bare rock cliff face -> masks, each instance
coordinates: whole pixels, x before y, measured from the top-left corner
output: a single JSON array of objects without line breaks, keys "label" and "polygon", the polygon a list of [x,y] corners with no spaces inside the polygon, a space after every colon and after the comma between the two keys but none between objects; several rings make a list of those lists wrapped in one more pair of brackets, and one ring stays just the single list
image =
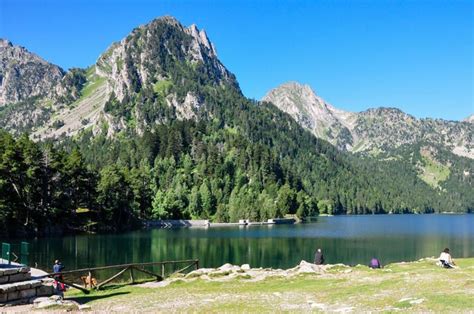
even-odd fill
[{"label": "bare rock cliff face", "polygon": [[0,40],[0,105],[7,110],[0,110],[0,125],[14,133],[28,132],[36,139],[52,138],[73,135],[89,127],[95,133],[103,131],[103,124],[108,126],[107,135],[111,136],[126,128],[133,127],[139,135],[147,126],[164,122],[168,119],[194,119],[198,117],[198,112],[207,103],[200,91],[204,89],[232,88],[241,93],[235,76],[227,70],[217,57],[217,52],[204,30],[200,30],[194,25],[185,27],[172,17],[166,16],[136,28],[125,38],[113,44],[100,56],[95,64],[86,69],[72,69],[65,73],[58,67],[47,62],[23,48],[14,46],[6,40]]},{"label": "bare rock cliff face", "polygon": [[110,92],[114,93],[118,100],[123,100],[125,96],[136,92],[145,86],[149,86],[170,78],[171,73],[168,72],[171,62],[188,62],[192,64],[202,64],[204,68],[214,79],[215,85],[226,81],[238,87],[235,77],[224,66],[218,59],[216,51],[213,45],[209,40],[205,31],[198,29],[194,24],[187,28],[182,25],[174,18],[166,16],[152,21],[135,29],[125,38],[119,42],[115,43],[103,54],[99,58],[96,65],[97,75],[107,77]]},{"label": "bare rock cliff face", "polygon": [[18,102],[34,96],[45,96],[52,95],[53,88],[59,83],[64,75],[64,71],[59,67],[49,63],[24,48],[19,46],[15,46],[9,41],[4,39],[0,39],[0,106],[10,103]]},{"label": "bare rock cliff face", "polygon": [[427,142],[446,147],[455,154],[474,159],[474,124],[465,122],[472,121],[472,116],[463,122],[441,120],[443,119],[418,119],[395,108],[377,108],[358,113],[352,113],[337,109],[326,103],[322,98],[318,97],[308,85],[291,82],[282,85],[270,91],[262,100],[270,102],[291,115],[299,124],[313,132],[316,136],[327,140],[341,149],[356,152],[373,152],[389,150],[405,144],[413,144],[421,142]]},{"label": "bare rock cliff face", "polygon": [[349,131],[352,127],[357,117],[354,113],[344,111],[337,109],[326,102],[315,93],[309,85],[303,85],[296,82],[289,82],[278,87],[270,91],[262,100],[273,103],[281,110],[290,114],[302,126],[312,131],[317,137],[325,139],[342,149],[350,149],[352,147],[353,139]]}]

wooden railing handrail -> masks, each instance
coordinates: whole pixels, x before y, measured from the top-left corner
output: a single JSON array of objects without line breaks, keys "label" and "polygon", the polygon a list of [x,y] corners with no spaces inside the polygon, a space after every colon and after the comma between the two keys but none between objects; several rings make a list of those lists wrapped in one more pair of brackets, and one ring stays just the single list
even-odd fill
[{"label": "wooden railing handrail", "polygon": [[[173,264],[192,263],[198,265],[199,265],[199,259],[191,259],[189,260],[170,261],[154,262],[138,263],[134,263],[115,265],[104,266],[98,267],[78,269],[74,270],[64,271],[59,272],[63,275],[80,272],[88,272],[92,271],[109,269],[116,268],[125,268],[135,266],[147,266],[160,265]],[[40,277],[48,277],[53,276],[58,273],[51,272],[53,273],[49,273],[46,275]]]}]

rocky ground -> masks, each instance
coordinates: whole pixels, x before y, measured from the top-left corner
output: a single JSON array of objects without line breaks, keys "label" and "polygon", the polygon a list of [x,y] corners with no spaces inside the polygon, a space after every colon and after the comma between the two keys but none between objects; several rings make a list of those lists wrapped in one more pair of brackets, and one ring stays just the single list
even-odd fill
[{"label": "rocky ground", "polygon": [[[359,312],[363,311],[380,312],[459,312],[474,313],[474,258],[458,260],[459,269],[445,269],[437,267],[434,259],[423,259],[416,262],[391,264],[382,269],[373,270],[361,265],[350,267],[341,264],[320,266],[303,261],[297,266],[288,270],[252,268],[248,265],[237,266],[226,264],[216,269],[199,269],[186,275],[176,276],[161,282],[150,282],[131,286],[127,285],[112,286],[104,291],[95,292],[88,296],[76,291],[68,291],[66,299],[77,306],[68,305],[63,307],[59,302],[48,307],[36,310],[41,311],[49,309],[56,311],[80,310],[78,305],[82,305],[81,311],[117,312],[269,312]],[[24,307],[5,308],[1,311],[29,311],[36,306],[31,305]]]}]

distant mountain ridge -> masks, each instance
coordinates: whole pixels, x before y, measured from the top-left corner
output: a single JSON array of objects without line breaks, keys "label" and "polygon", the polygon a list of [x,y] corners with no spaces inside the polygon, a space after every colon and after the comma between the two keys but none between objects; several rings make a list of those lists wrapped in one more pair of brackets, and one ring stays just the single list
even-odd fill
[{"label": "distant mountain ridge", "polygon": [[[344,111],[336,108],[327,103],[312,90],[310,86],[293,82],[289,82],[269,91],[262,101],[271,102],[280,109],[288,113],[301,125],[312,132],[315,136],[325,139],[340,149],[355,152],[374,152],[395,149],[403,145],[409,145],[426,142],[446,147],[455,154],[474,159],[474,127],[471,123],[433,119],[418,119],[396,108],[376,108],[357,113]],[[472,122],[472,116],[466,120]]]}]

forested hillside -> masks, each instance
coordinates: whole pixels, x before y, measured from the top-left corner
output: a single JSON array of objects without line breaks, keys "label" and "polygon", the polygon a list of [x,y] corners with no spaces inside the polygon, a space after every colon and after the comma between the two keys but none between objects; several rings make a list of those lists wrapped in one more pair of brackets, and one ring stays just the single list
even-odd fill
[{"label": "forested hillside", "polygon": [[[72,231],[120,231],[138,227],[144,219],[204,218],[225,222],[246,218],[256,221],[292,214],[302,217],[320,213],[335,214],[469,212],[474,208],[472,173],[473,163],[461,158],[460,167],[435,176],[421,175],[417,164],[434,160],[427,157],[409,160],[391,155],[378,159],[341,152],[327,142],[316,137],[270,103],[252,101],[243,96],[233,75],[218,61],[214,48],[203,32],[194,27],[184,28],[174,19],[163,18],[136,29],[124,40],[111,46],[91,68],[65,75],[57,97],[47,98],[49,109],[45,125],[39,120],[28,130],[36,134],[30,137],[26,134],[16,137],[4,131],[0,133],[0,230],[6,235]],[[0,118],[8,110],[8,116],[29,115],[28,106],[13,104],[0,108]],[[89,118],[72,114],[91,110]],[[44,98],[33,103],[41,108]],[[410,154],[400,150],[399,156]]]}]

